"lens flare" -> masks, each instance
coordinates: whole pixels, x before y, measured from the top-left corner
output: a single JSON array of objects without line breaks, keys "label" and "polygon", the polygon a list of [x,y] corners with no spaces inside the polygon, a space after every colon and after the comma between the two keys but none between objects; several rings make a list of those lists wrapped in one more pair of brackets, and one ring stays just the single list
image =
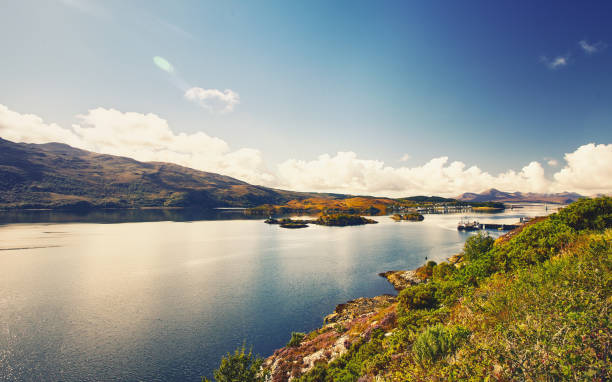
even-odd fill
[{"label": "lens flare", "polygon": [[174,73],[174,67],[167,60],[162,57],[158,56],[154,56],[156,57],[153,57],[153,61],[157,67],[166,72],[170,73]]}]

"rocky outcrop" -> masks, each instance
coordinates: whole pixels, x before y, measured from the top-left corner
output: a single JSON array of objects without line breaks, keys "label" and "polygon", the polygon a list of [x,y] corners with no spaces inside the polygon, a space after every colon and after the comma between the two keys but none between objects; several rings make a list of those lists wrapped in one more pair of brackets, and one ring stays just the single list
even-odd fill
[{"label": "rocky outcrop", "polygon": [[338,305],[333,313],[325,317],[324,322],[328,324],[344,322],[388,306],[396,301],[396,297],[391,295],[383,295],[370,298],[362,297]]},{"label": "rocky outcrop", "polygon": [[416,271],[410,270],[403,270],[398,271],[390,271],[378,274],[381,276],[386,278],[394,287],[397,291],[401,291],[407,287],[423,282],[423,279],[418,275]]},{"label": "rocky outcrop", "polygon": [[276,350],[273,355],[266,359],[263,366],[270,372],[268,380],[272,382],[283,382],[290,381],[308,372],[319,363],[329,363],[346,353],[352,344],[364,338],[369,338],[373,330],[378,329],[389,331],[395,326],[396,314],[395,315],[396,297],[389,295],[384,295],[371,298],[359,298],[337,306],[334,312],[326,317],[324,326],[319,329],[308,334],[298,346],[286,347]]}]

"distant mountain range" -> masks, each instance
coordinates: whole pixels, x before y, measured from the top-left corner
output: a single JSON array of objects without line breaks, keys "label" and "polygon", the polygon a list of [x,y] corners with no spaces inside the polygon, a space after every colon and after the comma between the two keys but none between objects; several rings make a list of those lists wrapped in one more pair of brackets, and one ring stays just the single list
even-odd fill
[{"label": "distant mountain range", "polygon": [[505,192],[492,188],[481,193],[464,193],[456,197],[457,200],[469,202],[504,202],[508,203],[513,202],[548,203],[568,204],[584,196],[580,195],[580,194],[567,192],[552,194],[535,193],[509,192]]},{"label": "distant mountain range", "polygon": [[94,153],[59,143],[36,144],[14,143],[0,138],[0,208],[89,208],[94,207],[117,208],[142,207],[245,207],[261,205],[265,203],[282,204],[292,200],[313,197],[335,197],[329,194],[293,192],[253,185],[230,177],[196,170],[169,163],[155,162],[140,162],[129,158]]}]

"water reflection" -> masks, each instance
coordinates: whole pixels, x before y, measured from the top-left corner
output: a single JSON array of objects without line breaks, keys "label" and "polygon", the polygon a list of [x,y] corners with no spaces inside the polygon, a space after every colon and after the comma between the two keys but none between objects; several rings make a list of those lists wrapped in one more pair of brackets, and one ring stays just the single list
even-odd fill
[{"label": "water reflection", "polygon": [[73,223],[77,222],[86,223],[115,223],[169,221],[181,222],[205,220],[236,220],[261,219],[261,217],[246,215],[242,209],[120,209],[103,209],[99,210],[77,211],[45,210],[14,210],[0,211],[0,224],[19,223]]}]

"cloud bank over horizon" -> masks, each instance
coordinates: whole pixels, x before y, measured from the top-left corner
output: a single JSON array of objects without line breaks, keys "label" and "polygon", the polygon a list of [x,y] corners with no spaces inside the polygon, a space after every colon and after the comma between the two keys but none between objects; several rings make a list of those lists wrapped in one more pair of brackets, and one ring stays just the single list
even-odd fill
[{"label": "cloud bank over horizon", "polygon": [[288,159],[276,165],[272,171],[266,166],[263,154],[255,148],[232,149],[224,140],[199,132],[190,134],[173,132],[166,120],[152,113],[123,112],[113,109],[97,108],[75,116],[76,123],[67,128],[48,122],[33,114],[22,114],[0,104],[0,137],[16,142],[33,143],[62,142],[75,147],[101,153],[131,157],[137,160],[171,162],[200,170],[231,176],[254,184],[300,191],[314,191],[398,197],[421,194],[430,195],[455,196],[464,192],[480,192],[489,188],[513,191],[550,193],[566,191],[577,192],[586,195],[612,192],[612,144],[585,144],[564,155],[564,162],[558,161],[560,170],[548,175],[540,162],[532,161],[519,170],[509,169],[496,175],[489,174],[475,165],[469,166],[459,160],[451,161],[445,156],[431,159],[423,165],[392,167],[379,160],[359,158],[355,151],[339,152],[333,155],[323,154],[311,160]]}]

